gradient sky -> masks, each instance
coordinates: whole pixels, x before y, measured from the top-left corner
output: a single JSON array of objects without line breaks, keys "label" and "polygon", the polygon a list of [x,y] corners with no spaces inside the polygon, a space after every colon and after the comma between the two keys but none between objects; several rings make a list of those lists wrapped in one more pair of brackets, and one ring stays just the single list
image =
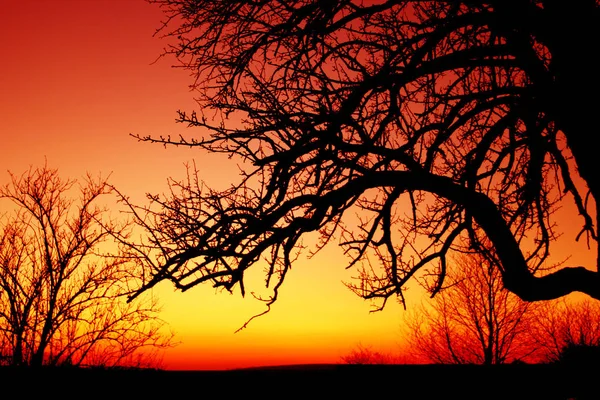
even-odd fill
[{"label": "gradient sky", "polygon": [[[157,59],[166,43],[153,35],[163,18],[160,9],[141,0],[0,0],[0,50],[0,184],[7,182],[9,170],[19,175],[31,166],[42,166],[46,158],[50,167],[58,168],[63,178],[80,178],[87,173],[110,175],[110,181],[133,200],[143,202],[145,192],[160,193],[166,190],[166,178],[184,176],[184,163],[195,160],[208,184],[222,184],[236,179],[237,166],[222,157],[187,148],[176,148],[137,142],[129,133],[144,135],[176,134],[186,131],[185,127],[174,123],[177,109],[190,110],[194,108],[193,94],[188,89],[191,79],[187,72],[172,67],[173,59]],[[384,312],[370,313],[371,305],[350,292],[341,282],[350,279],[354,271],[345,271],[346,261],[337,247],[330,247],[311,260],[301,258],[288,275],[277,302],[270,313],[254,321],[243,331],[234,333],[249,317],[263,310],[263,305],[249,296],[244,299],[238,294],[218,293],[208,285],[183,293],[174,292],[167,283],[155,289],[163,305],[162,318],[168,323],[181,344],[165,353],[165,367],[169,369],[223,369],[249,366],[306,363],[334,363],[359,344],[384,352],[397,353],[403,344],[401,330],[402,307],[392,301]],[[581,227],[579,223],[563,228],[568,245],[553,255],[559,260],[573,253],[569,263],[583,264],[593,259],[582,242],[574,245],[572,239]],[[421,293],[413,282],[409,303],[419,303]],[[261,275],[255,279],[259,287]]]}]

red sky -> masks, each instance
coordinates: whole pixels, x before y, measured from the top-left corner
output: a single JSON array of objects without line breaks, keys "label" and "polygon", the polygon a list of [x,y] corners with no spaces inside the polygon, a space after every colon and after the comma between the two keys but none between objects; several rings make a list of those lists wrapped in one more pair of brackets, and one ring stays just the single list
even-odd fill
[{"label": "red sky", "polygon": [[[143,201],[145,192],[165,192],[167,177],[184,176],[184,162],[195,160],[208,184],[222,184],[236,179],[236,165],[221,157],[186,148],[169,148],[135,141],[129,134],[176,135],[187,128],[174,123],[177,109],[193,110],[193,94],[187,90],[191,80],[185,71],[172,68],[173,60],[163,59],[153,63],[166,43],[153,35],[163,16],[157,7],[140,0],[2,0],[0,35],[1,62],[0,69],[0,184],[8,180],[8,170],[18,174],[47,160],[49,166],[58,168],[64,178],[79,178],[87,173],[108,175],[115,186],[135,200]],[[175,293],[167,283],[155,290],[163,305],[162,318],[168,322],[181,344],[165,353],[165,367],[171,369],[222,369],[247,366],[307,363],[334,363],[359,344],[390,353],[397,352],[402,345],[401,328],[402,308],[393,302],[381,313],[369,313],[371,305],[351,293],[341,282],[351,278],[353,271],[345,271],[346,261],[339,249],[332,247],[310,260],[301,258],[289,275],[272,312],[252,322],[246,330],[233,334],[249,317],[263,310],[262,304],[249,297],[242,299],[239,294],[217,293],[209,286],[196,288],[184,293]],[[584,263],[589,255],[569,242],[575,254],[572,263]],[[412,283],[412,305],[420,301],[420,293]],[[579,225],[564,228],[570,240],[578,231]]]}]

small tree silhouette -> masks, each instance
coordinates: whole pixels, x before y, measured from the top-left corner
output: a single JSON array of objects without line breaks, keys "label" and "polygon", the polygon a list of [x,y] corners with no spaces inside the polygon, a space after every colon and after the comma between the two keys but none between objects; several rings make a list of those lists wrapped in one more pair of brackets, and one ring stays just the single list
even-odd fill
[{"label": "small tree silhouette", "polygon": [[480,254],[464,255],[455,257],[448,270],[450,281],[447,288],[443,289],[429,302],[423,304],[405,316],[407,336],[411,348],[417,357],[433,363],[456,364],[501,364],[531,359],[537,348],[529,333],[534,317],[532,311],[538,304],[525,302],[504,288],[499,270],[488,263]]},{"label": "small tree silhouette", "polygon": [[[159,351],[173,344],[172,335],[163,331],[163,324],[158,317],[159,308],[156,299],[147,296],[131,303],[126,303],[126,296],[137,278],[135,265],[119,251],[115,236],[127,237],[131,225],[108,219],[108,209],[103,208],[101,201],[114,192],[105,179],[88,177],[79,187],[74,180],[61,180],[57,170],[45,167],[31,168],[21,176],[11,175],[11,182],[0,188],[0,203],[7,212],[0,216],[0,345],[1,363],[19,366],[65,365],[126,366],[160,366]],[[78,202],[70,198],[75,192],[79,193]]]}]

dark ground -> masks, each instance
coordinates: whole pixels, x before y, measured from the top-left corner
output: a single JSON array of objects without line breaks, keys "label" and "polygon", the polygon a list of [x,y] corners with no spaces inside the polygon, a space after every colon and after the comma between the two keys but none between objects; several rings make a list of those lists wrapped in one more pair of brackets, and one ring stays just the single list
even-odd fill
[{"label": "dark ground", "polygon": [[594,366],[520,365],[493,366],[459,365],[387,365],[377,366],[329,365],[278,367],[223,371],[106,370],[100,369],[49,368],[35,369],[0,368],[0,382],[4,394],[15,393],[11,398],[29,398],[37,394],[48,398],[109,399],[201,399],[205,398],[262,399],[272,398],[285,399],[307,398],[362,399],[524,399],[548,399],[567,400],[600,399],[600,390],[595,390],[600,384],[599,369]]}]

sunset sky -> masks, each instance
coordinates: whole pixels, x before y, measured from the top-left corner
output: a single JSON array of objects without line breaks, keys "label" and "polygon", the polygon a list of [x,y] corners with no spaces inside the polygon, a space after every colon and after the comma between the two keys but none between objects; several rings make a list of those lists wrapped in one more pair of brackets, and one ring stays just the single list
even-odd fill
[{"label": "sunset sky", "polygon": [[[20,174],[32,166],[48,165],[59,170],[63,178],[81,178],[88,172],[110,177],[110,182],[134,201],[144,202],[144,194],[165,192],[167,177],[184,177],[186,162],[195,161],[207,183],[218,186],[236,180],[237,166],[224,157],[208,154],[196,149],[167,147],[135,141],[129,134],[152,135],[189,133],[186,127],[175,123],[176,110],[194,110],[193,93],[188,90],[191,79],[187,71],[170,67],[176,62],[167,58],[157,59],[167,42],[153,35],[164,17],[159,8],[139,0],[1,0],[0,61],[0,184],[8,182],[8,170]],[[162,284],[155,291],[163,305],[162,317],[170,326],[181,344],[167,351],[164,362],[167,369],[224,369],[250,366],[307,363],[335,363],[359,344],[387,353],[397,353],[403,345],[401,332],[402,306],[392,301],[383,312],[369,313],[372,305],[350,292],[341,282],[350,280],[355,271],[345,269],[347,260],[336,246],[326,249],[313,259],[300,258],[286,279],[278,300],[270,313],[254,321],[244,331],[233,333],[251,316],[264,310],[264,305],[249,296],[242,298],[240,294],[218,293],[209,285],[197,287],[185,293],[174,292],[169,284]],[[556,254],[557,259],[573,253],[570,264],[582,264],[591,259],[584,242],[574,245],[572,239],[581,227],[579,223],[562,228],[570,247]],[[413,282],[409,305],[420,303],[421,293]]]}]

